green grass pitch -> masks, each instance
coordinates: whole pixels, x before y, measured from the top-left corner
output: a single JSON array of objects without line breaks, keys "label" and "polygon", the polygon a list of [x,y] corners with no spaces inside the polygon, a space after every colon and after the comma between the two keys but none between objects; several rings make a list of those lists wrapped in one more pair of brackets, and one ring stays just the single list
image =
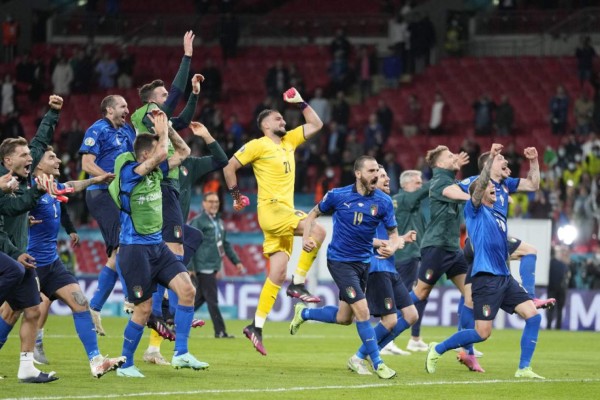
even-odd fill
[{"label": "green grass pitch", "polygon": [[[0,380],[0,398],[61,399],[155,398],[166,399],[201,398],[206,399],[354,399],[488,399],[592,399],[600,397],[600,343],[597,332],[571,332],[541,331],[532,366],[537,373],[546,377],[546,381],[517,380],[514,375],[519,359],[520,330],[495,330],[489,340],[476,346],[485,356],[479,361],[487,373],[481,374],[471,372],[457,362],[454,350],[446,353],[438,364],[437,372],[431,376],[424,371],[425,353],[415,353],[409,356],[384,356],[386,364],[397,371],[398,376],[388,382],[373,376],[357,376],[346,369],[346,361],[356,351],[359,341],[355,327],[310,323],[303,325],[296,336],[290,336],[287,323],[266,323],[264,342],[269,356],[260,356],[241,333],[245,321],[227,321],[229,333],[237,335],[235,339],[214,339],[210,321],[206,326],[191,331],[190,350],[198,359],[211,363],[208,371],[175,370],[171,368],[145,364],[141,359],[148,342],[148,331],[144,335],[136,356],[136,365],[147,375],[145,379],[118,378],[113,371],[99,380],[92,378],[84,351],[76,335],[71,317],[50,316],[46,329],[45,348],[51,364],[42,369],[56,371],[60,380],[46,385],[30,385],[17,383],[19,341],[15,329],[0,353],[0,373],[7,378]],[[108,336],[99,338],[100,352],[113,356],[120,355],[125,318],[104,318],[103,323]],[[453,332],[450,328],[423,327],[422,331],[425,341],[440,341]],[[163,355],[170,358],[174,344],[165,342],[162,348]],[[408,339],[406,331],[395,343],[404,348]]]}]

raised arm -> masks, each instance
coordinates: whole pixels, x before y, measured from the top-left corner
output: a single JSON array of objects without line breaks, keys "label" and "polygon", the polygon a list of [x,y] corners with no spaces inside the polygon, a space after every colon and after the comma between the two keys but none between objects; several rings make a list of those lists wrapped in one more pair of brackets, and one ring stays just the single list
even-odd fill
[{"label": "raised arm", "polygon": [[49,96],[49,102],[50,110],[45,115],[40,125],[37,130],[36,134],[29,144],[33,160],[32,165],[32,171],[36,166],[37,164],[43,156],[48,146],[52,143],[55,130],[63,104],[63,100],[60,96],[54,95]]},{"label": "raised arm", "polygon": [[540,181],[540,171],[538,159],[538,155],[537,151],[535,147],[529,147],[524,150],[525,157],[529,160],[530,168],[527,177],[524,179],[520,179],[520,181],[517,190],[529,192],[536,191],[539,189]]},{"label": "raised arm", "polygon": [[483,196],[488,187],[490,180],[490,174],[492,165],[495,158],[500,152],[503,147],[501,144],[492,144],[490,155],[483,168],[478,179],[472,184],[476,185],[473,192],[471,197],[471,201],[476,208],[480,206],[482,201]]},{"label": "raised arm", "polygon": [[174,148],[175,153],[168,159],[169,169],[177,167],[191,154],[191,150],[185,141],[181,137],[173,128],[169,127],[168,132],[168,136]]},{"label": "raised arm", "polygon": [[181,97],[185,91],[193,52],[193,41],[195,37],[194,33],[191,31],[187,31],[184,36],[183,40],[184,54],[179,68],[169,89],[169,93],[167,98],[161,109],[166,113],[169,118],[171,117]]},{"label": "raised arm", "polygon": [[195,179],[215,170],[224,168],[228,163],[227,156],[219,144],[211,135],[204,125],[198,122],[191,122],[190,127],[195,135],[203,139],[206,144],[211,155],[202,157],[190,157],[188,160],[192,159],[193,169],[196,175],[191,178]]},{"label": "raised arm", "polygon": [[185,128],[189,126],[195,113],[196,107],[201,89],[201,84],[204,80],[204,76],[200,74],[195,74],[191,80],[192,88],[192,92],[189,97],[185,107],[179,115],[170,119],[173,128],[177,131]]},{"label": "raised arm", "polygon": [[306,122],[303,126],[304,134],[305,139],[309,140],[308,139],[316,134],[323,127],[323,123],[317,114],[302,98],[298,91],[294,88],[290,88],[283,94],[283,98],[285,102],[298,104],[302,112]]}]

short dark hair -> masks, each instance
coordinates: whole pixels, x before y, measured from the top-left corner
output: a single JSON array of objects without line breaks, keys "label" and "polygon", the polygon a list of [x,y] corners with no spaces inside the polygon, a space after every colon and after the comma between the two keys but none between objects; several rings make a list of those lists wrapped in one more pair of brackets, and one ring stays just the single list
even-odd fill
[{"label": "short dark hair", "polygon": [[442,145],[438,145],[435,149],[429,150],[426,155],[425,159],[428,164],[431,168],[435,167],[437,163],[437,161],[441,154],[442,153],[449,150],[447,146]]},{"label": "short dark hair", "polygon": [[365,162],[368,161],[373,160],[371,161],[376,161],[376,159],[374,157],[366,155],[362,155],[355,160],[354,167],[354,171],[359,171],[363,167]]},{"label": "short dark hair", "polygon": [[485,164],[489,158],[490,157],[490,153],[489,151],[481,154],[478,159],[478,167],[479,171],[482,171]]},{"label": "short dark hair", "polygon": [[16,138],[8,138],[3,141],[0,145],[0,162],[3,162],[5,157],[12,155],[17,147],[22,146],[28,146],[28,143],[26,139],[22,137]]},{"label": "short dark hair", "polygon": [[213,191],[210,191],[203,194],[203,201],[207,201],[205,200],[210,196],[216,196],[218,199],[219,197],[218,193]]},{"label": "short dark hair", "polygon": [[273,113],[279,112],[277,110],[269,109],[265,109],[258,114],[257,119],[257,125],[260,131],[261,129],[262,131],[261,125],[262,121],[266,118]]},{"label": "short dark hair", "polygon": [[117,101],[117,97],[123,97],[119,95],[107,95],[101,102],[100,107],[101,115],[106,118],[107,112],[107,108],[110,107],[114,107],[115,106]]},{"label": "short dark hair", "polygon": [[138,92],[141,100],[144,104],[148,103],[152,93],[157,87],[164,87],[165,85],[163,81],[158,79],[155,80],[149,83],[145,84],[138,89]]},{"label": "short dark hair", "polygon": [[147,150],[151,150],[154,146],[154,142],[158,142],[158,136],[150,134],[144,133],[143,134],[139,134],[136,138],[134,142],[134,153],[137,160],[140,157],[142,152]]}]

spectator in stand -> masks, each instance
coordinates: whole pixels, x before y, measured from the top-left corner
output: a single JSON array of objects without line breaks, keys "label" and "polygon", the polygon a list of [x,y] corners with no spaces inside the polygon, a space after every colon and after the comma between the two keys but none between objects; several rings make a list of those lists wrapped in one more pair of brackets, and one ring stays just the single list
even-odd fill
[{"label": "spectator in stand", "polygon": [[330,45],[330,52],[333,57],[339,57],[347,62],[350,57],[352,46],[347,38],[343,29],[339,28],[335,31],[335,36],[333,40]]},{"label": "spectator in stand", "polygon": [[[395,56],[399,58],[400,62],[404,65],[406,60],[407,45],[409,41],[409,36],[408,25],[403,15],[399,12],[396,17],[388,21],[388,38],[390,43],[390,47],[393,51]],[[400,75],[404,72],[404,68],[401,68]]]},{"label": "spectator in stand", "polygon": [[44,62],[40,57],[36,57],[33,61],[33,79],[30,83],[29,93],[29,97],[30,101],[34,102],[38,101],[40,96],[45,89],[46,85],[46,66]]},{"label": "spectator in stand", "polygon": [[378,121],[376,113],[371,113],[368,118],[368,123],[365,129],[364,136],[365,140],[364,145],[364,152],[367,153],[374,148],[381,149],[385,142],[385,135],[383,129],[381,125]]},{"label": "spectator in stand", "polygon": [[324,174],[323,174],[317,179],[316,186],[314,190],[315,194],[315,203],[319,203],[327,192],[335,187],[335,173],[334,169],[329,165],[325,170]]},{"label": "spectator in stand", "polygon": [[328,70],[331,81],[330,80],[331,90],[335,93],[346,90],[351,82],[351,78],[349,68],[348,60],[344,58],[342,52],[340,51],[335,54],[333,59],[330,65]]},{"label": "spectator in stand", "polygon": [[290,62],[288,66],[289,80],[290,86],[296,88],[300,93],[305,92],[305,87],[304,80],[297,67],[295,63]]},{"label": "spectator in stand", "polygon": [[234,113],[230,115],[227,131],[228,134],[232,136],[236,150],[242,145],[243,141],[244,129],[242,125],[239,121],[237,114]]},{"label": "spectator in stand", "polygon": [[594,144],[594,145],[591,151],[587,152],[587,155],[585,155],[584,162],[585,171],[593,177],[600,176],[600,144]]},{"label": "spectator in stand", "polygon": [[280,97],[280,93],[284,92],[289,86],[289,73],[282,60],[278,59],[273,66],[269,68],[265,79],[265,83],[267,94],[273,97],[278,99]]},{"label": "spectator in stand", "polygon": [[4,63],[12,63],[17,53],[17,49],[19,33],[19,26],[18,22],[14,20],[10,14],[7,14],[5,20],[2,24],[2,40],[4,56]]},{"label": "spectator in stand", "polygon": [[512,176],[520,176],[521,169],[521,165],[523,160],[523,155],[516,151],[514,142],[510,142],[502,152],[505,159],[507,160],[508,164],[507,166],[510,171]]},{"label": "spectator in stand", "polygon": [[54,68],[52,75],[53,93],[64,97],[71,93],[71,84],[73,80],[74,76],[73,71],[70,65],[65,58],[60,58],[58,62]]},{"label": "spectator in stand", "polygon": [[323,92],[322,88],[316,88],[315,91],[314,96],[309,102],[309,104],[323,122],[324,124],[328,124],[331,119],[331,107],[329,102],[330,101],[323,97]]},{"label": "spectator in stand", "polygon": [[237,55],[237,50],[239,38],[239,33],[240,29],[238,19],[231,13],[226,13],[221,18],[219,35],[223,61],[226,65],[228,59],[235,58]]},{"label": "spectator in stand", "polygon": [[71,58],[70,62],[74,76],[72,84],[72,89],[73,93],[85,93],[89,92],[91,79],[91,74],[93,70],[91,58],[87,56],[84,49],[77,49],[74,56]]},{"label": "spectator in stand", "polygon": [[327,147],[327,157],[329,161],[332,165],[338,165],[341,159],[341,155],[344,148],[344,144],[346,140],[344,132],[335,121],[331,121],[328,126],[329,133],[325,135]]},{"label": "spectator in stand", "polygon": [[0,114],[2,117],[6,116],[11,113],[15,110],[14,93],[15,95],[15,82],[10,74],[6,74],[3,81],[1,89],[1,103]]},{"label": "spectator in stand", "polygon": [[569,100],[563,87],[558,85],[555,96],[551,98],[549,107],[550,111],[550,118],[552,133],[556,135],[558,134],[563,135],[566,133],[567,127],[567,123]]},{"label": "spectator in stand", "polygon": [[105,52],[101,60],[96,64],[95,71],[98,76],[98,84],[99,88],[104,89],[110,89],[115,87],[115,78],[118,72],[117,62],[112,58],[108,52]]},{"label": "spectator in stand", "polygon": [[66,151],[72,159],[80,159],[79,149],[83,140],[85,133],[80,124],[78,119],[74,118],[71,123],[71,128],[67,131],[63,131],[61,135],[61,142],[66,144]]},{"label": "spectator in stand", "polygon": [[551,218],[552,210],[552,206],[548,201],[545,192],[541,190],[537,190],[535,194],[533,201],[529,202],[529,206],[528,211],[529,217],[533,219],[547,219]]},{"label": "spectator in stand", "polygon": [[408,99],[408,100],[403,118],[403,133],[405,137],[409,138],[419,133],[422,122],[422,110],[421,105],[416,95],[411,94]]},{"label": "spectator in stand", "polygon": [[[355,160],[359,157],[364,154],[363,146],[358,142],[356,133],[354,131],[350,131],[346,138],[345,150],[349,151],[351,159]],[[354,174],[352,177],[352,182],[354,179]]]},{"label": "spectator in stand", "polygon": [[13,138],[24,137],[25,135],[24,129],[20,121],[18,111],[15,110],[8,115],[4,123],[0,130],[0,142],[7,138]]},{"label": "spectator in stand", "polygon": [[429,135],[435,135],[442,134],[444,130],[443,127],[444,118],[445,110],[446,109],[444,100],[440,92],[436,92],[435,95],[434,101],[431,106],[429,125]]},{"label": "spectator in stand", "polygon": [[347,131],[350,115],[351,109],[349,104],[346,99],[345,95],[343,91],[338,91],[336,95],[336,99],[332,103],[332,110],[331,115],[332,121],[336,122],[338,128],[344,131]]},{"label": "spectator in stand", "polygon": [[201,74],[203,75],[205,79],[202,83],[202,92],[203,96],[208,98],[212,101],[215,102],[219,101],[221,97],[222,85],[222,76],[221,72],[214,62],[212,58],[207,58],[201,70]]},{"label": "spectator in stand", "polygon": [[555,329],[559,330],[562,329],[562,313],[567,297],[568,285],[570,278],[570,271],[569,267],[570,261],[570,253],[568,247],[564,246],[557,246],[551,249],[551,258],[549,272],[548,291],[547,296],[557,299],[555,307],[551,308],[546,311],[547,323],[547,329],[551,329],[556,314],[556,320]]},{"label": "spectator in stand", "polygon": [[383,129],[384,135],[384,141],[388,141],[387,140],[391,134],[393,124],[394,116],[392,111],[387,104],[383,99],[378,99],[378,105],[376,111],[377,119],[379,123]]},{"label": "spectator in stand", "polygon": [[592,77],[590,81],[594,90],[593,100],[594,104],[593,118],[593,124],[594,128],[597,132],[600,131],[600,71],[596,72],[593,72]]},{"label": "spectator in stand", "polygon": [[478,164],[478,159],[481,153],[480,151],[480,147],[477,141],[471,138],[465,138],[460,148],[458,153],[463,152],[467,154],[469,158],[468,162],[461,169],[461,173],[463,178],[479,175],[480,172]]},{"label": "spectator in stand", "polygon": [[[131,89],[133,86],[133,75],[135,63],[135,58],[128,52],[126,46],[122,47],[120,56],[117,62],[118,71],[117,86],[120,89]],[[203,87],[204,90],[204,84]]]},{"label": "spectator in stand", "polygon": [[573,110],[574,112],[576,126],[575,129],[576,133],[580,135],[588,135],[592,128],[592,120],[594,108],[594,105],[586,91],[583,91],[580,96],[575,102]]},{"label": "spectator in stand", "polygon": [[495,109],[496,105],[490,98],[488,94],[483,94],[478,100],[473,103],[474,116],[475,134],[479,136],[488,136],[492,134],[493,113]]},{"label": "spectator in stand", "polygon": [[364,45],[360,47],[358,59],[356,61],[355,74],[359,79],[359,84],[360,102],[364,104],[365,98],[372,96],[372,86],[373,84],[372,79],[376,72],[377,65],[375,55],[371,52],[370,52],[368,47]]},{"label": "spectator in stand", "polygon": [[354,170],[354,163],[356,159],[350,151],[347,149],[342,153],[341,172],[340,182],[339,186],[341,187],[350,185],[356,181]]},{"label": "spectator in stand", "polygon": [[446,51],[450,56],[455,57],[461,57],[463,53],[463,30],[459,21],[455,15],[450,21],[449,26],[447,29],[445,37],[445,47]]},{"label": "spectator in stand", "polygon": [[31,83],[35,78],[35,66],[33,62],[32,62],[28,53],[21,56],[19,61],[16,65],[16,82],[24,86],[31,85]]},{"label": "spectator in stand", "polygon": [[580,46],[576,50],[575,55],[577,59],[578,76],[580,81],[580,86],[583,87],[585,83],[590,81],[592,77],[593,69],[594,58],[596,57],[596,53],[594,48],[591,43],[591,39],[590,36],[583,36],[580,41]]},{"label": "spectator in stand", "polygon": [[514,111],[513,107],[510,103],[507,95],[502,95],[500,103],[496,109],[495,118],[495,123],[498,136],[507,136],[511,135],[514,125]]},{"label": "spectator in stand", "polygon": [[396,152],[392,151],[387,151],[384,155],[382,164],[390,180],[389,185],[390,191],[390,195],[393,195],[397,193],[399,189],[400,176],[403,170],[402,166],[396,161]]},{"label": "spectator in stand", "polygon": [[49,64],[49,70],[51,75],[52,75],[56,66],[62,58],[66,58],[63,47],[60,46],[55,49],[55,53],[54,54],[51,58]]}]

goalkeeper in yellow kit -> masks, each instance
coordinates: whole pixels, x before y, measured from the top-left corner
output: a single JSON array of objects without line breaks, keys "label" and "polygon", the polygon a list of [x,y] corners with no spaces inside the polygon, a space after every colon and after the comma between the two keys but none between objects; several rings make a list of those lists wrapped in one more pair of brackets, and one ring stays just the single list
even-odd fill
[{"label": "goalkeeper in yellow kit", "polygon": [[[245,165],[252,164],[258,187],[258,202],[257,207],[259,223],[264,234],[263,254],[270,259],[270,269],[260,295],[254,321],[243,330],[244,334],[252,343],[256,350],[263,355],[267,354],[262,342],[262,330],[268,314],[272,309],[279,291],[286,278],[287,266],[292,250],[294,236],[302,236],[304,232],[306,213],[294,209],[295,149],[318,132],[323,126],[322,121],[312,108],[304,101],[296,89],[292,88],[282,94],[285,102],[298,104],[307,123],[289,131],[284,130],[286,123],[279,111],[268,109],[258,114],[257,123],[264,136],[250,141],[237,151],[223,170],[226,182],[234,201],[234,210],[239,211],[249,204],[248,198],[240,193],[237,184],[236,171]],[[305,287],[305,278],[325,237],[325,230],[321,225],[314,225],[311,231],[311,239],[315,244],[315,248],[310,252],[302,251],[296,271],[286,293],[305,302],[320,302],[319,298],[309,293]]]}]

